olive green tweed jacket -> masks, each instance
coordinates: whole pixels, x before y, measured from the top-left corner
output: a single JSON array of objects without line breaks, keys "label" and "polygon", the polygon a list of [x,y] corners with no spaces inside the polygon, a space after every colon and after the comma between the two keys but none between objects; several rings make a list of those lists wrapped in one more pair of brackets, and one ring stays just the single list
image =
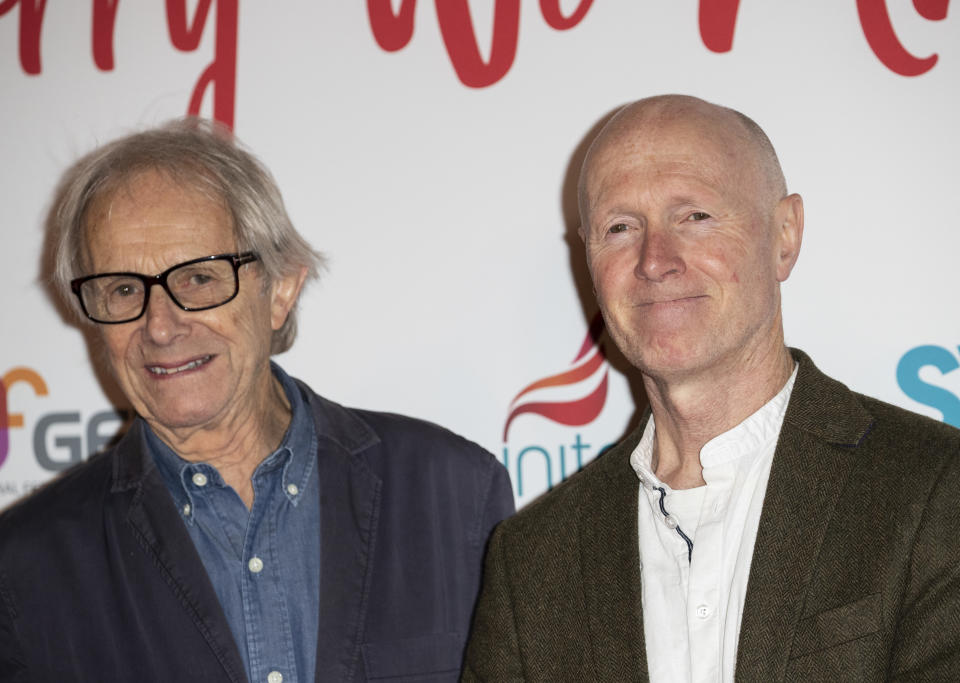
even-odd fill
[{"label": "olive green tweed jacket", "polygon": [[[960,681],[960,430],[859,394],[821,373],[803,352],[793,351],[800,367],[777,446],[758,530],[740,633],[736,673],[737,681]],[[638,482],[628,459],[641,435],[642,427],[601,458],[499,527],[489,543],[484,582],[465,661],[463,681],[647,681],[637,535]]]}]

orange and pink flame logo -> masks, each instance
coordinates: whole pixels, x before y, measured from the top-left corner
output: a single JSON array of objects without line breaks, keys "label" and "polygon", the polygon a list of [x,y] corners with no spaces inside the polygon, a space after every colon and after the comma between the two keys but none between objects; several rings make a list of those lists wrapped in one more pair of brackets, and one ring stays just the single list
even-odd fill
[{"label": "orange and pink flame logo", "polygon": [[48,395],[48,388],[42,377],[32,369],[24,367],[16,367],[5,373],[0,379],[0,466],[4,463],[9,452],[9,429],[14,428],[21,428],[24,424],[23,413],[9,413],[8,394],[10,387],[18,383],[26,383],[32,387],[36,395],[43,396]]},{"label": "orange and pink flame logo", "polygon": [[[568,369],[533,382],[520,391],[510,404],[509,414],[504,427],[503,439],[506,443],[510,425],[517,416],[527,413],[534,413],[560,424],[568,426],[583,426],[597,418],[604,407],[607,395],[609,368],[603,347],[598,341],[604,329],[602,317],[598,312],[592,322],[576,356]],[[585,395],[574,399],[558,401],[531,400],[521,401],[525,396],[538,389],[568,387],[600,377],[594,388]]]}]

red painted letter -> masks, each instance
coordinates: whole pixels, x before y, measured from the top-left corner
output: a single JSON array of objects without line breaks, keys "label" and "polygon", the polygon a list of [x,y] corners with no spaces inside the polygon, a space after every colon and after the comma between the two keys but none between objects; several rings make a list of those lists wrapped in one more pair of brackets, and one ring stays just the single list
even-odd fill
[{"label": "red painted letter", "polygon": [[[938,57],[935,53],[925,58],[918,58],[909,53],[899,40],[893,28],[886,4],[886,0],[857,0],[857,6],[863,31],[870,47],[883,64],[896,73],[905,76],[916,76],[927,72],[936,64]],[[939,20],[945,18],[949,0],[914,0],[914,6],[923,17],[932,20]]]},{"label": "red painted letter", "polygon": [[[234,124],[237,48],[238,0],[216,0],[217,4],[214,49],[214,59],[198,79],[192,94],[187,114],[198,115],[204,93],[209,85],[213,83],[213,118],[233,129]],[[166,0],[168,24],[172,43],[180,51],[192,51],[198,47],[210,7],[214,0],[199,0],[192,24],[187,21],[186,0]]]},{"label": "red painted letter", "polygon": [[109,71],[114,68],[113,38],[117,6],[119,0],[95,0],[93,10],[92,42],[94,61],[99,70]]},{"label": "red painted letter", "polygon": [[933,21],[940,20],[946,18],[949,0],[913,0],[914,7],[923,18]]},{"label": "red painted letter", "polygon": [[414,13],[416,6],[416,0],[403,0],[398,14],[394,16],[390,0],[368,0],[367,5],[369,21],[376,41],[381,48],[386,51],[395,51],[399,50],[408,44],[412,37],[414,29]]},{"label": "red painted letter", "polygon": [[516,53],[518,39],[520,0],[496,0],[494,12],[494,24],[489,64],[484,62],[479,51],[467,0],[434,0],[442,36],[458,78],[469,87],[479,88],[488,86],[500,80],[511,67]]},{"label": "red painted letter", "polygon": [[709,50],[719,53],[731,51],[734,36],[735,26],[740,0],[700,0],[699,11],[699,26],[702,40]]},{"label": "red painted letter", "polygon": [[22,69],[26,74],[33,75],[41,73],[40,35],[46,0],[4,0],[0,5],[0,16],[8,12],[19,3],[20,7],[19,24],[19,55]]},{"label": "red painted letter", "polygon": [[560,0],[540,0],[540,4],[541,12],[547,24],[557,30],[566,30],[574,27],[581,21],[591,6],[594,0],[582,0],[576,10],[568,17],[564,17],[560,9]]}]

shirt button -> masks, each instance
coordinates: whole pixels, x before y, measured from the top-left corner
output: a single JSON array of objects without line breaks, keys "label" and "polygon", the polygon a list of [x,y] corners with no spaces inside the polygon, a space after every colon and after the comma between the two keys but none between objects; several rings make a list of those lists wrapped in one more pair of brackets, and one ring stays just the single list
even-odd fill
[{"label": "shirt button", "polygon": [[263,561],[258,557],[254,556],[249,560],[248,565],[249,570],[255,574],[261,572],[264,567]]},{"label": "shirt button", "polygon": [[296,496],[299,492],[299,491],[298,487],[294,484],[290,483],[286,488],[287,492],[292,496]]},{"label": "shirt button", "polygon": [[267,683],[282,683],[283,679],[282,674],[278,671],[274,670],[269,673],[267,677]]},{"label": "shirt button", "polygon": [[192,477],[192,481],[196,486],[200,487],[204,487],[208,482],[207,476],[200,472],[196,472]]},{"label": "shirt button", "polygon": [[678,519],[672,515],[668,515],[664,518],[664,522],[667,527],[671,529],[676,529],[679,524]]},{"label": "shirt button", "polygon": [[183,514],[188,517],[191,513],[191,507],[189,503],[183,506]]},{"label": "shirt button", "polygon": [[710,608],[706,605],[699,605],[696,609],[696,614],[698,618],[702,619],[706,619],[710,614]]}]

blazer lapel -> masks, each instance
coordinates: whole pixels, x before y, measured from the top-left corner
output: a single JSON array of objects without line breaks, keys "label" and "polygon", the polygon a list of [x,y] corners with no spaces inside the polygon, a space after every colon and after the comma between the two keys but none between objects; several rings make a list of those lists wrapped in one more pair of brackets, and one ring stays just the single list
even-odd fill
[{"label": "blazer lapel", "polygon": [[315,415],[319,440],[320,532],[321,553],[319,622],[315,681],[353,681],[358,669],[376,542],[380,506],[381,480],[370,471],[357,453],[380,442],[378,437],[366,424],[340,407],[310,393],[309,399]]},{"label": "blazer lapel", "polygon": [[198,630],[230,679],[238,683],[246,683],[247,676],[231,630],[215,592],[189,535],[177,513],[162,479],[147,461],[149,457],[141,426],[137,421],[118,446],[114,462],[114,481],[111,490],[120,509],[128,505],[125,517],[185,610],[189,613]]},{"label": "blazer lapel", "polygon": [[605,475],[596,479],[597,484],[587,491],[578,514],[578,530],[590,647],[597,680],[647,680],[647,673],[641,604],[639,550],[637,524],[637,508],[639,483],[629,463],[629,457],[642,433],[642,429],[636,431],[594,464]]},{"label": "blazer lapel", "polygon": [[844,488],[854,462],[854,449],[870,427],[871,419],[845,386],[823,375],[803,353],[793,351],[800,368],[776,449],[761,516],[752,562],[740,632],[736,673],[737,679],[770,681],[783,680],[796,625],[802,615],[806,592],[818,553],[837,501]]}]

